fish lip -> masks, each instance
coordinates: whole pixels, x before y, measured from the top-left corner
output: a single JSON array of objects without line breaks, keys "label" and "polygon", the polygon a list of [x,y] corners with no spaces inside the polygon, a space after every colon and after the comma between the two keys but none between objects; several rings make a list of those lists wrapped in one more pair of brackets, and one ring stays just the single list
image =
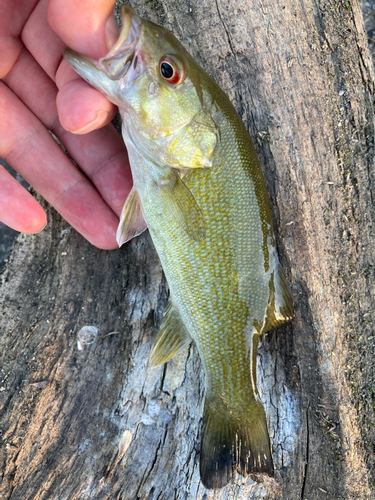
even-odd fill
[{"label": "fish lip", "polygon": [[115,44],[107,55],[98,60],[98,66],[106,75],[110,80],[118,80],[124,77],[128,71],[130,67],[134,57],[140,36],[142,22],[133,9],[128,5],[124,5],[122,9],[122,26],[119,37]]},{"label": "fish lip", "polygon": [[76,52],[69,48],[66,48],[64,51],[63,56],[69,64],[71,66],[79,73],[79,71],[83,66],[88,70],[101,71],[101,70],[93,59],[91,59]]},{"label": "fish lip", "polygon": [[63,55],[68,63],[79,75],[91,85],[109,98],[113,93],[113,86],[108,83],[110,82],[99,66],[97,61],[91,59],[76,52],[69,48],[65,48]]}]

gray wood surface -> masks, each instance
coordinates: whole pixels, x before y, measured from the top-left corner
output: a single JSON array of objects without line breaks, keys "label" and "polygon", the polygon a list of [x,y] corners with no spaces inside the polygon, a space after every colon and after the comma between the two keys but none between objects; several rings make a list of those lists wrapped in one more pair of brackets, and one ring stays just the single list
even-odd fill
[{"label": "gray wood surface", "polygon": [[[369,499],[374,497],[375,395],[374,268],[374,77],[359,5],[353,0],[233,0],[147,1],[139,0],[130,2],[139,14],[171,29],[231,99],[254,139],[270,195],[281,258],[292,289],[297,316],[291,325],[263,337],[258,360],[259,388],[268,418],[276,471],[275,481],[237,477],[232,484],[217,492],[205,490],[199,480],[199,454],[204,378],[197,352],[193,346],[162,368],[148,368],[148,356],[159,327],[167,299],[167,288],[158,259],[147,232],[115,252],[99,251],[88,244],[50,209],[48,229],[35,236],[20,235],[1,278],[0,302],[0,497],[9,500],[160,499]],[[98,327],[97,336],[84,339],[77,336],[85,324]]]}]

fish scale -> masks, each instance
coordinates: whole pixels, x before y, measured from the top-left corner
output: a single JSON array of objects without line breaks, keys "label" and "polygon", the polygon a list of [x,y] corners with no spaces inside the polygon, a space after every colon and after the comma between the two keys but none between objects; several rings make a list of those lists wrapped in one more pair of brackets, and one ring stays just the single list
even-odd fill
[{"label": "fish scale", "polygon": [[137,16],[129,6],[123,6],[123,26],[119,39],[106,57],[96,62],[67,50],[65,57],[77,72],[119,107],[123,123],[123,135],[128,151],[134,185],[122,211],[117,237],[120,245],[145,230],[144,217],[162,264],[170,288],[170,298],[160,330],[152,348],[150,363],[155,366],[165,363],[193,340],[197,347],[205,373],[206,391],[200,461],[200,476],[205,487],[214,489],[224,487],[237,471],[243,474],[275,474],[265,412],[256,387],[256,356],[258,336],[291,320],[293,313],[290,292],[278,260],[270,208],[262,172],[255,150],[247,131],[227,97],[168,31]]}]

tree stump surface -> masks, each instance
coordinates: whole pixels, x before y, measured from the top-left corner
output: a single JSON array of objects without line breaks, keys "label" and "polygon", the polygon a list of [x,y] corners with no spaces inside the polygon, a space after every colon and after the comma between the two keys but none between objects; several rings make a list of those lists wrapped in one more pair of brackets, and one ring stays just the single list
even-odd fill
[{"label": "tree stump surface", "polygon": [[[94,249],[47,205],[49,224],[40,235],[20,235],[0,279],[0,498],[7,500],[123,500],[336,499],[370,499],[374,497],[375,419],[375,308],[374,77],[359,5],[356,0],[175,0],[138,0],[130,2],[138,14],[170,29],[229,96],[252,136],[264,171],[272,207],[280,256],[292,290],[296,316],[292,324],[262,337],[258,359],[258,386],[267,414],[276,471],[274,479],[236,477],[232,483],[218,491],[204,490],[199,478],[199,456],[205,377],[194,345],[162,367],[150,368],[147,361],[167,303],[168,289],[160,264],[147,231],[113,253]],[[83,326],[97,327],[90,332],[82,334]]]}]

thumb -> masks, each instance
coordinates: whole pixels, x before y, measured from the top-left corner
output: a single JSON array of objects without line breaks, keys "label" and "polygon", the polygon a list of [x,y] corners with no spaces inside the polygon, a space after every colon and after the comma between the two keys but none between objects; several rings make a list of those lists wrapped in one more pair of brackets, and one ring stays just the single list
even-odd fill
[{"label": "thumb", "polygon": [[117,39],[118,35],[117,25],[113,16],[113,11],[115,0],[49,0],[48,7],[48,21],[51,27],[66,44],[74,50],[92,58],[97,59],[107,54],[109,50]]}]

